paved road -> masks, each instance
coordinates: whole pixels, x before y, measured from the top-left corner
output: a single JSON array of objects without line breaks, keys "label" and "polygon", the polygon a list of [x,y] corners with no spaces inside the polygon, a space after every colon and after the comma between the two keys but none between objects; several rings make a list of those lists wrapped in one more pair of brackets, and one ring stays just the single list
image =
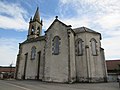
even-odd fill
[{"label": "paved road", "polygon": [[26,80],[26,81],[10,80],[0,80],[0,90],[120,90],[118,83],[83,83],[67,84],[63,84],[53,83],[49,83],[37,81]]}]

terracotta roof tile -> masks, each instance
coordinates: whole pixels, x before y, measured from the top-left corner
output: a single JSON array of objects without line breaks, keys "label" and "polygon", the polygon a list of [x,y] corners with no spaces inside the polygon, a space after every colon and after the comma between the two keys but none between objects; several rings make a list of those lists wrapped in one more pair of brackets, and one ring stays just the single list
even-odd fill
[{"label": "terracotta roof tile", "polygon": [[120,69],[120,60],[107,60],[106,62],[107,70],[116,70]]}]

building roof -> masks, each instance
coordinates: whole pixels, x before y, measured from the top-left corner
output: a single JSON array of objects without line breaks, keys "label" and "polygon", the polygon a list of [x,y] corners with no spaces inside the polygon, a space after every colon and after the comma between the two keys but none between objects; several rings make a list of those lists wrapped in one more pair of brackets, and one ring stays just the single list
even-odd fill
[{"label": "building roof", "polygon": [[0,72],[15,72],[15,67],[0,67]]},{"label": "building roof", "polygon": [[90,29],[86,27],[81,27],[73,29],[75,33],[77,33],[88,32],[93,33],[100,34],[100,33]]},{"label": "building roof", "polygon": [[[101,34],[100,33],[85,27],[78,27],[80,28],[71,29],[74,33],[78,33],[87,32],[91,33],[100,34],[100,40],[101,38]],[[59,22],[60,23],[66,27],[72,28],[71,27],[71,25],[67,25],[61,21],[59,19],[58,21],[58,16],[56,16],[56,18],[50,26],[45,32],[45,33],[49,31],[49,30],[53,25],[55,22]]]},{"label": "building roof", "polygon": [[87,32],[92,33],[99,34],[100,36],[100,40],[101,38],[102,40],[101,35],[100,33],[86,27],[81,27],[77,28],[73,29],[73,30],[76,34],[79,33]]},{"label": "building roof", "polygon": [[120,69],[120,60],[107,60],[106,62],[107,70],[116,70]]},{"label": "building roof", "polygon": [[53,26],[55,22],[58,22],[62,24],[63,26],[68,27],[70,26],[68,25],[67,25],[61,21],[59,19],[58,21],[58,16],[56,16],[56,18],[53,22],[45,32],[45,33],[49,31],[49,29]]},{"label": "building roof", "polygon": [[26,40],[22,43],[19,44],[24,44],[28,43],[35,42],[43,40],[45,40],[45,36],[38,36],[40,37],[28,39]]}]

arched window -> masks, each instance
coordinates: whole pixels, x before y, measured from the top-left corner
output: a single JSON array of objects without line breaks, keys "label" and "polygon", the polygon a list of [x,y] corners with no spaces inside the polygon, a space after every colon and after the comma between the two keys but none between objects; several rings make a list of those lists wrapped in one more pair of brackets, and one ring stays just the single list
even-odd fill
[{"label": "arched window", "polygon": [[76,55],[81,56],[79,55],[83,55],[83,43],[82,38],[81,40],[80,38],[76,40],[75,44],[76,48],[75,46],[76,51]]},{"label": "arched window", "polygon": [[31,60],[34,60],[36,55],[36,47],[34,45],[31,49]]},{"label": "arched window", "polygon": [[97,55],[97,44],[96,46],[97,41],[93,38],[89,41],[91,42],[91,47],[92,55],[95,56]]},{"label": "arched window", "polygon": [[37,36],[39,36],[40,28],[39,26],[37,29]]},{"label": "arched window", "polygon": [[40,27],[38,27],[37,29],[39,32],[40,28]]},{"label": "arched window", "polygon": [[31,35],[33,35],[35,31],[34,28],[34,26],[32,26],[31,31]]},{"label": "arched window", "polygon": [[53,49],[52,47],[53,53],[54,55],[58,55],[59,54],[59,50],[60,46],[59,48],[60,43],[60,39],[59,36],[55,36],[53,40]]}]

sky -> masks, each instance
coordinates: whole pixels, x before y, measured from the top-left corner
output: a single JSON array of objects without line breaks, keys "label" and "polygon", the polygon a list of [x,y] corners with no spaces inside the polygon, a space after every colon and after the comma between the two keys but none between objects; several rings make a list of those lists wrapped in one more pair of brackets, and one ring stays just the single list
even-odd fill
[{"label": "sky", "polygon": [[106,60],[113,60],[120,59],[120,41],[119,43],[120,37],[120,1],[118,0],[0,0],[0,66],[6,66],[11,64],[15,65],[19,47],[19,43],[23,42],[27,37],[29,21],[31,16],[33,17],[37,7],[39,7],[40,15],[40,16],[43,21],[43,31],[44,31],[48,28],[55,18],[55,16],[58,16],[59,20],[63,22],[68,25],[72,25],[72,28],[75,28],[84,26],[101,33],[102,35],[101,45],[105,50],[105,56]]}]

